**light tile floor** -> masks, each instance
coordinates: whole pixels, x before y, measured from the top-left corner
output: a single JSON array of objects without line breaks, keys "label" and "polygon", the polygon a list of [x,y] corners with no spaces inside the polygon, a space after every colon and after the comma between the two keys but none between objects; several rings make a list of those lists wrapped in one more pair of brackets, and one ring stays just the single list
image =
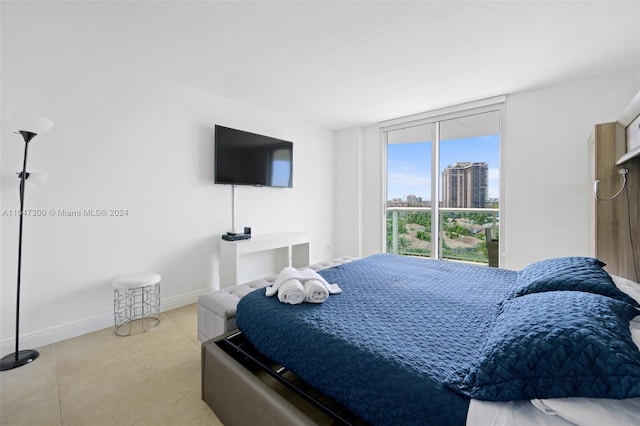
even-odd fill
[{"label": "light tile floor", "polygon": [[62,425],[66,426],[157,425],[221,425],[220,421],[200,397],[201,385],[201,347],[197,339],[197,310],[194,304],[161,314],[161,324],[147,332],[125,337],[117,337],[110,328],[38,348],[40,358],[28,365],[0,373],[0,426]]}]

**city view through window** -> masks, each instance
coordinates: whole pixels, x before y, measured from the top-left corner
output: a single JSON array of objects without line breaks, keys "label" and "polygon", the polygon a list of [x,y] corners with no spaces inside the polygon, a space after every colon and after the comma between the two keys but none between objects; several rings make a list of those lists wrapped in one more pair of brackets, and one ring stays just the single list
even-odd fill
[{"label": "city view through window", "polygon": [[480,114],[400,129],[387,131],[387,214],[386,218],[387,252],[473,262],[497,266],[500,193],[499,155],[500,151],[499,116],[497,111]]}]

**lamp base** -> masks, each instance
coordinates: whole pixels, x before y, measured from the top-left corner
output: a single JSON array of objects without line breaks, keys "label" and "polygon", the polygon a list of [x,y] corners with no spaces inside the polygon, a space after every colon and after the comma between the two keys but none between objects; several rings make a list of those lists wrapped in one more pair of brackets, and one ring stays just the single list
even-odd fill
[{"label": "lamp base", "polygon": [[0,371],[3,371],[13,369],[29,363],[35,360],[39,356],[39,352],[35,350],[19,350],[17,358],[15,352],[7,355],[1,358],[0,363]]}]

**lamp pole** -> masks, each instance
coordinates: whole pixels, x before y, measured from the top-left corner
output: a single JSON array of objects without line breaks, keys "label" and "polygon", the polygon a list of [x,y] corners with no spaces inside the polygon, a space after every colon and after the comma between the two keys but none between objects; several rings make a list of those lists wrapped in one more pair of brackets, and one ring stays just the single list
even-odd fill
[{"label": "lamp pole", "polygon": [[16,368],[31,362],[39,357],[39,353],[35,350],[19,350],[19,330],[20,308],[21,276],[22,250],[23,221],[24,217],[24,205],[25,183],[28,176],[26,169],[29,143],[37,134],[29,131],[20,130],[19,132],[25,141],[25,145],[22,171],[19,175],[20,181],[20,189],[19,235],[18,250],[17,290],[16,316],[15,353],[4,356],[0,361],[0,371]]}]

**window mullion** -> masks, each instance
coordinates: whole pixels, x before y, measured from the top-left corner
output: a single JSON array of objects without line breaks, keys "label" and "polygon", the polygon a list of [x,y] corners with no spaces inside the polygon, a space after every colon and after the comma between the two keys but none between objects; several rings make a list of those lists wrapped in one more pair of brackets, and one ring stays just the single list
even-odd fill
[{"label": "window mullion", "polygon": [[440,182],[439,171],[440,131],[440,122],[436,121],[432,127],[432,139],[435,143],[432,143],[431,168],[431,251],[433,259],[439,259],[441,244],[439,234],[439,223],[440,219],[439,212],[439,192]]}]

